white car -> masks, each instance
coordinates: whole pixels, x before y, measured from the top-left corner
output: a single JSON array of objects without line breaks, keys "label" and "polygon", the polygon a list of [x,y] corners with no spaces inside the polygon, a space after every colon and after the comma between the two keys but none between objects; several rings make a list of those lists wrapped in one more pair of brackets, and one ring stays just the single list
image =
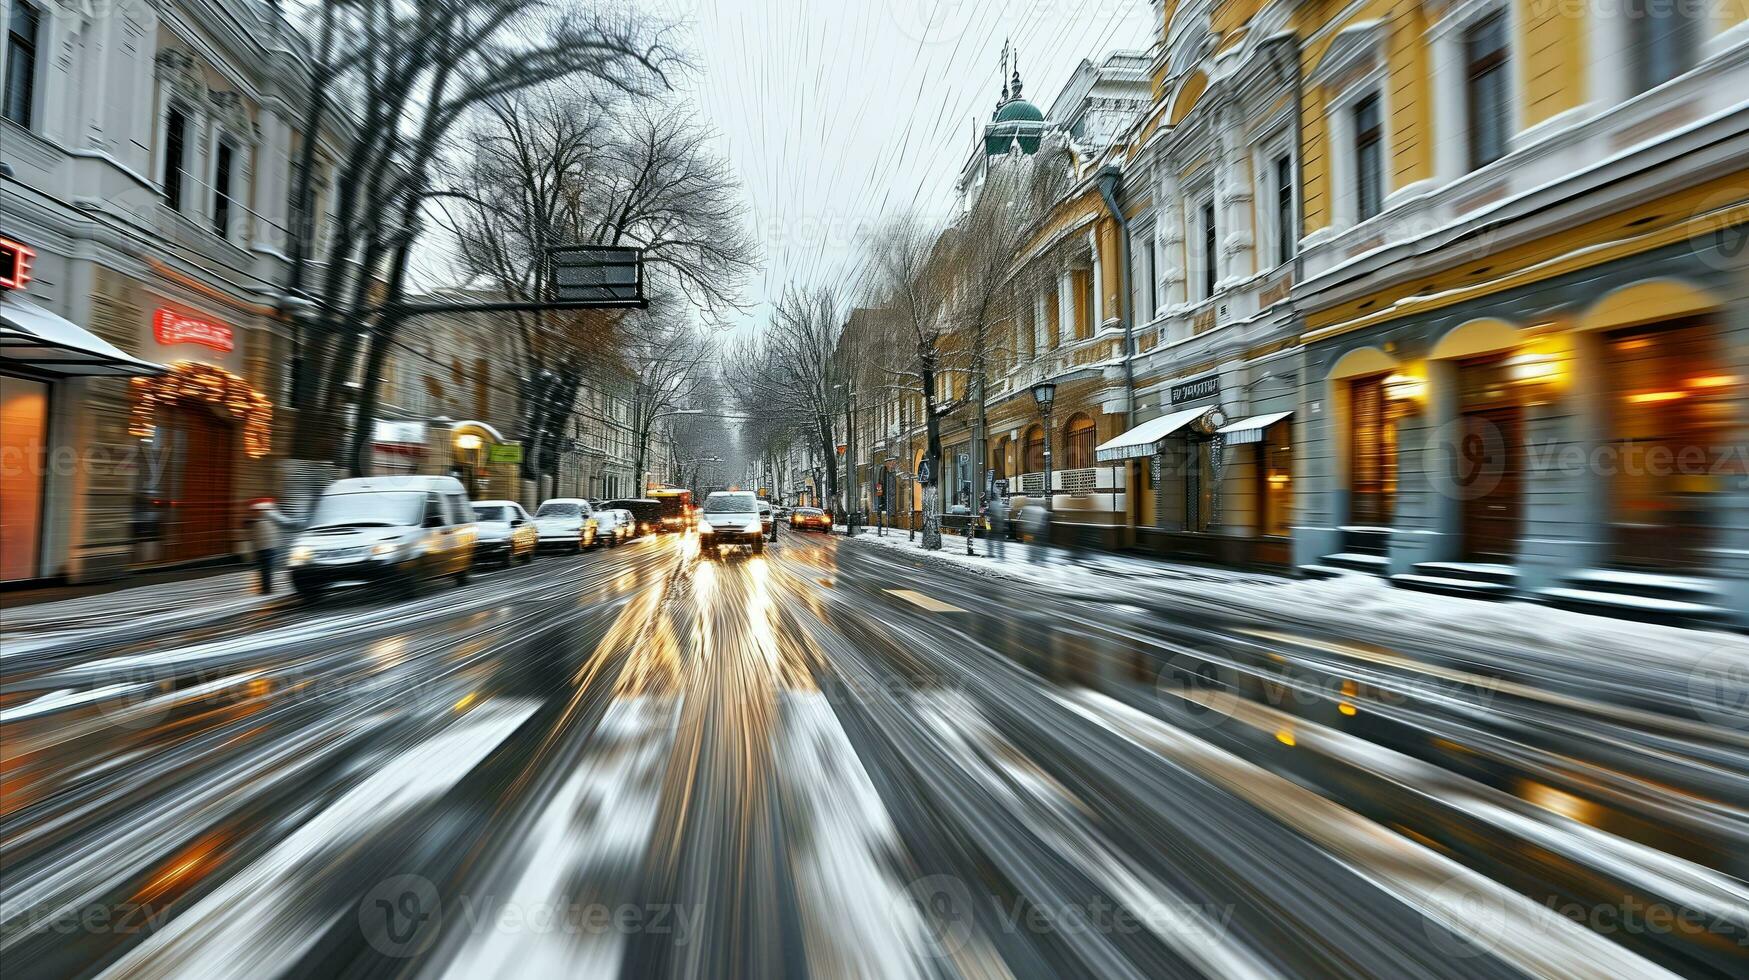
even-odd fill
[{"label": "white car", "polygon": [[476,562],[488,558],[501,561],[507,565],[519,560],[525,563],[532,561],[538,546],[539,535],[531,517],[518,502],[507,500],[475,501],[473,508],[477,533],[475,548]]},{"label": "white car", "polygon": [[635,522],[629,510],[617,508],[598,508],[593,512],[597,523],[597,540],[605,542],[609,547],[614,547],[632,537],[635,532]]},{"label": "white car", "polygon": [[594,545],[598,526],[593,508],[589,501],[579,498],[553,498],[542,503],[533,517],[539,538],[539,547],[543,550],[586,550]]},{"label": "white car", "polygon": [[747,545],[756,555],[764,550],[764,529],[758,500],[751,491],[720,491],[711,493],[706,499],[698,518],[698,531],[703,554],[718,558],[724,546]]}]

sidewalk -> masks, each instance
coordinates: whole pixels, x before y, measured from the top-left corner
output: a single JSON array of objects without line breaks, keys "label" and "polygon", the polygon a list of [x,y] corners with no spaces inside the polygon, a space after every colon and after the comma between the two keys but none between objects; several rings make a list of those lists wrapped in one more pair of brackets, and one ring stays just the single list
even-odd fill
[{"label": "sidewalk", "polygon": [[86,593],[72,597],[12,605],[0,598],[0,658],[36,653],[49,646],[56,646],[73,639],[102,643],[130,633],[145,634],[155,630],[193,627],[253,610],[272,608],[286,597],[283,591],[270,595],[260,594],[257,571],[240,569],[202,576]]},{"label": "sidewalk", "polygon": [[1102,552],[1084,552],[1082,560],[1070,563],[1063,548],[1047,548],[1046,563],[1033,563],[1033,545],[1009,543],[1006,561],[986,557],[987,541],[977,541],[977,556],[966,556],[964,538],[944,536],[942,551],[932,553],[890,531],[885,538],[864,532],[856,542],[908,553],[971,574],[1025,582],[1086,601],[1127,603],[1177,617],[1203,615],[1225,621],[1240,619],[1297,633],[1367,640],[1387,646],[1410,649],[1441,645],[1460,651],[1509,653],[1529,650],[1566,657],[1572,665],[1637,663],[1655,669],[1688,672],[1725,663],[1734,671],[1749,670],[1749,637],[1730,633],[1636,622],[1558,609],[1522,600],[1494,601],[1454,597],[1397,588],[1384,578],[1357,573],[1326,579],[1306,579],[1170,563]]}]

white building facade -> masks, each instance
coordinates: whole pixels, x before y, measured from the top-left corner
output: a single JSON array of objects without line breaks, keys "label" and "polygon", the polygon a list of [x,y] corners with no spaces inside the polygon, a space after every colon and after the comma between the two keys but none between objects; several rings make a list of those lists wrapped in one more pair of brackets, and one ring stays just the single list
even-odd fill
[{"label": "white building facade", "polygon": [[[144,567],[226,559],[247,550],[241,519],[247,500],[272,492],[271,456],[284,428],[273,415],[284,394],[290,340],[275,314],[277,286],[283,280],[295,161],[303,136],[295,131],[308,69],[295,31],[260,0],[113,0],[103,4],[0,0],[7,41],[1,50],[0,228],[33,256],[31,282],[7,293],[9,345],[4,363],[8,456],[24,462],[7,479],[5,581],[96,579]],[[161,370],[137,379],[77,376],[9,342],[32,344],[16,310],[34,311]],[[324,171],[335,150],[324,141],[316,151]],[[323,194],[306,212],[319,225]]]}]

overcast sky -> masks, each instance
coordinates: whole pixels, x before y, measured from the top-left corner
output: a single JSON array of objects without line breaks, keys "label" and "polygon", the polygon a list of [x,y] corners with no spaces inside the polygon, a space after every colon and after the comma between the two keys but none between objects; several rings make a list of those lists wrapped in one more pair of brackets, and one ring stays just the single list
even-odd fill
[{"label": "overcast sky", "polygon": [[1005,37],[1017,47],[1026,96],[1045,110],[1081,60],[1122,48],[1146,49],[1153,39],[1152,9],[1146,0],[644,0],[684,21],[700,71],[685,83],[688,97],[718,130],[723,151],[742,179],[753,230],[764,251],[763,270],[748,287],[746,326],[761,321],[787,282],[852,282],[859,273],[860,240],[883,217],[913,209],[942,214],[951,200],[953,182],[970,152],[975,129],[987,120],[1000,90],[1000,58]]}]

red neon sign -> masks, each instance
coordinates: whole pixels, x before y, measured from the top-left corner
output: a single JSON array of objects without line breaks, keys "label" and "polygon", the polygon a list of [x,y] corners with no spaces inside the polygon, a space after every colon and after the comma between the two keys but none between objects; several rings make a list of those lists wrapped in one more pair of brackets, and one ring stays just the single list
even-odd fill
[{"label": "red neon sign", "polygon": [[201,345],[222,352],[230,352],[234,349],[233,330],[228,324],[203,319],[165,308],[159,308],[154,315],[153,328],[155,338],[159,343],[168,345],[185,343]]},{"label": "red neon sign", "polygon": [[24,244],[8,239],[0,238],[0,289],[23,289],[31,280],[31,265],[36,254],[34,250]]}]

